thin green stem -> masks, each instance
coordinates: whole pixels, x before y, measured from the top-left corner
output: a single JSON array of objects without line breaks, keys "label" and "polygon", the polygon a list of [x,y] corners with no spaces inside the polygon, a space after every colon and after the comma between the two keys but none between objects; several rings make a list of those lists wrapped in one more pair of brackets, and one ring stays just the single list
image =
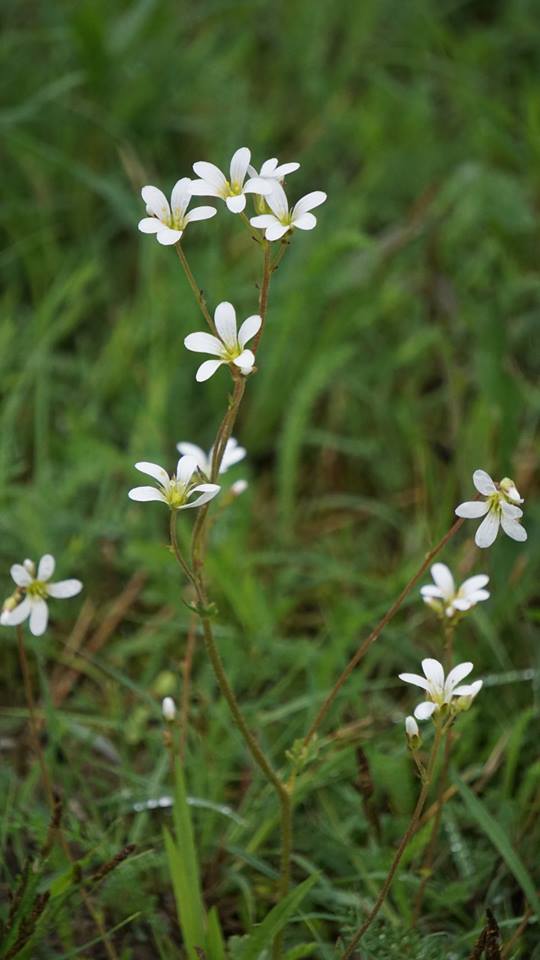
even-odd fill
[{"label": "thin green stem", "polygon": [[213,319],[207,306],[205,298],[202,290],[197,283],[188,262],[181,244],[177,243],[175,247],[178,257],[183,268],[187,279],[190,285],[204,318],[214,335],[218,335],[217,334]]},{"label": "thin green stem", "polygon": [[259,314],[262,320],[261,326],[253,341],[251,348],[254,354],[256,354],[264,328],[268,304],[270,282],[272,274],[271,249],[270,242],[265,239],[263,241],[263,266],[262,277],[259,292]]},{"label": "thin green stem", "polygon": [[443,731],[442,725],[438,723],[425,777],[412,815],[408,826],[400,842],[386,878],[374,905],[364,922],[355,934],[342,955],[341,960],[349,960],[364,935],[379,912],[390,888],[405,850],[416,829],[428,796]]},{"label": "thin green stem", "polygon": [[449,768],[452,744],[452,732],[449,727],[446,733],[443,763],[439,779],[437,798],[437,808],[425,857],[421,869],[422,877],[415,901],[413,912],[412,926],[416,925],[420,916],[426,886],[431,876],[436,844],[440,828]]},{"label": "thin green stem", "polygon": [[434,558],[458,531],[464,522],[462,518],[459,518],[429,553],[425,557],[419,568],[403,589],[397,598],[379,622],[359,647],[344,669],[322,704],[304,739],[304,745],[308,746],[327,714],[341,689],[365,655],[397,612],[408,595],[429,566]]}]

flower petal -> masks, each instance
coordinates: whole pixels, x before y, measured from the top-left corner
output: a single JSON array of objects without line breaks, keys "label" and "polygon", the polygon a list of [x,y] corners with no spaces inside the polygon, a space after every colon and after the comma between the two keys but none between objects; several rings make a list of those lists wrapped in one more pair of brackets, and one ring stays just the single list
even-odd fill
[{"label": "flower petal", "polygon": [[226,197],[225,200],[227,206],[230,211],[236,214],[241,212],[245,209],[246,203],[246,198],[244,194],[235,195]]},{"label": "flower petal", "polygon": [[302,198],[296,203],[293,209],[292,214],[293,220],[301,216],[308,211],[313,209],[325,202],[327,198],[327,194],[322,191],[313,191]]},{"label": "flower petal", "polygon": [[223,356],[223,344],[218,338],[210,334],[203,332],[196,332],[186,336],[184,340],[184,344],[187,349],[194,352],[208,353],[212,355]]},{"label": "flower petal", "polygon": [[523,510],[515,504],[511,504],[501,499],[500,504],[502,514],[508,518],[515,520],[521,518],[523,515]]},{"label": "flower petal", "polygon": [[421,596],[425,598],[431,598],[442,599],[444,595],[441,590],[437,587],[433,585],[426,585],[420,588],[420,592]]},{"label": "flower petal", "polygon": [[233,306],[230,302],[224,301],[217,305],[214,315],[215,326],[219,336],[225,345],[229,350],[237,347],[237,328],[236,313]]},{"label": "flower petal", "polygon": [[503,515],[501,518],[501,524],[504,531],[510,538],[516,541],[523,542],[527,541],[527,533],[524,527],[517,520],[509,519]]},{"label": "flower petal", "polygon": [[191,196],[216,197],[223,198],[228,189],[227,183],[225,180],[223,188],[217,188],[204,179],[191,180]]},{"label": "flower petal", "polygon": [[31,605],[29,598],[25,597],[12,611],[3,611],[0,618],[1,625],[6,626],[16,626],[21,624],[30,615]]},{"label": "flower petal", "polygon": [[28,586],[32,581],[34,579],[26,568],[21,564],[16,563],[11,566],[10,571],[13,580],[17,586],[24,587]]},{"label": "flower petal", "polygon": [[55,560],[53,556],[49,554],[45,554],[39,561],[37,573],[37,579],[41,581],[48,581],[53,574],[55,567]]},{"label": "flower petal", "polygon": [[256,335],[260,329],[262,324],[262,319],[260,315],[251,315],[243,322],[238,332],[238,344],[243,349],[246,343]]},{"label": "flower petal", "polygon": [[[451,606],[456,609],[464,612],[468,610],[473,606],[475,601],[470,597],[456,597],[452,602]],[[450,615],[452,614],[452,610],[450,610]]]},{"label": "flower petal", "polygon": [[414,715],[417,719],[422,720],[428,719],[432,716],[436,709],[436,704],[430,701],[424,701],[417,706],[414,711]]},{"label": "flower petal", "polygon": [[476,489],[483,495],[488,496],[496,492],[496,486],[492,479],[486,471],[479,469],[474,471],[473,476],[473,483]]},{"label": "flower petal", "polygon": [[235,151],[231,159],[230,166],[230,182],[241,186],[244,182],[251,156],[250,150],[246,147],[241,147]]},{"label": "flower petal", "polygon": [[151,217],[146,217],[140,220],[138,224],[138,230],[146,234],[154,234],[163,229],[163,223],[157,218],[153,216]]},{"label": "flower petal", "polygon": [[182,455],[178,461],[176,471],[176,478],[179,483],[185,487],[187,487],[192,477],[198,466],[196,457],[188,455]]},{"label": "flower petal", "polygon": [[148,486],[138,486],[140,487],[133,488],[128,492],[128,496],[131,500],[141,502],[159,501],[167,503],[166,497],[164,495],[161,491],[154,487]]},{"label": "flower petal", "polygon": [[310,230],[314,229],[317,224],[317,220],[315,216],[309,212],[303,214],[298,217],[293,216],[292,220],[293,226],[297,229],[306,230]]},{"label": "flower petal", "polygon": [[31,600],[30,603],[31,608],[29,625],[31,633],[35,636],[40,636],[44,634],[47,628],[48,620],[48,606],[45,600],[39,597]]},{"label": "flower petal", "polygon": [[156,235],[157,242],[163,245],[172,245],[176,243],[181,239],[184,230],[174,230],[164,226]]},{"label": "flower petal", "polygon": [[455,686],[458,684],[473,670],[473,666],[472,662],[465,662],[455,666],[449,673],[444,684],[445,697],[450,697]]},{"label": "flower petal", "polygon": [[243,375],[247,375],[251,373],[255,362],[255,356],[251,350],[246,349],[237,357],[232,361],[240,370]]},{"label": "flower petal", "polygon": [[208,473],[209,465],[209,459],[204,451],[196,445],[189,442],[180,442],[176,445],[178,452],[182,455],[187,455],[193,457],[196,461],[198,466],[204,473]]},{"label": "flower petal", "polygon": [[431,568],[431,573],[433,580],[437,587],[441,590],[442,594],[445,598],[449,598],[455,594],[455,586],[454,579],[449,568],[444,563],[434,563]]},{"label": "flower petal", "polygon": [[191,501],[183,505],[182,509],[199,506],[212,500],[219,492],[221,488],[218,484],[204,483],[206,484],[201,484],[193,488],[190,492],[190,496],[194,493],[199,492],[201,495],[195,501]]},{"label": "flower petal", "polygon": [[73,578],[54,583],[50,583],[47,588],[48,596],[55,598],[69,598],[75,596],[81,592],[83,585],[80,580]]},{"label": "flower petal", "polygon": [[471,519],[480,517],[485,515],[489,509],[489,504],[484,501],[470,501],[460,504],[455,510],[455,514],[460,517]]},{"label": "flower petal", "polygon": [[267,194],[266,199],[267,204],[279,220],[288,216],[289,208],[287,197],[283,188],[278,181],[273,181],[271,192]]},{"label": "flower petal", "polygon": [[429,682],[430,686],[438,690],[442,690],[444,685],[444,670],[442,664],[434,658],[426,658],[422,660],[422,667],[426,677]]},{"label": "flower petal", "polygon": [[453,692],[453,696],[468,696],[475,697],[483,686],[483,680],[478,680],[471,683],[473,684],[463,685],[455,688]]},{"label": "flower petal", "polygon": [[[193,171],[206,183],[204,184],[210,186],[217,192],[206,195],[222,196],[226,192],[228,186],[226,177],[220,169],[214,164],[204,161],[199,161],[193,164]],[[192,181],[192,194],[195,195],[194,186],[198,185],[198,181]],[[203,192],[196,195],[205,195]]]},{"label": "flower petal", "polygon": [[276,221],[276,224],[270,226],[266,229],[265,236],[267,240],[272,242],[282,238],[291,229],[290,225],[284,225]]},{"label": "flower petal", "polygon": [[[499,529],[500,521],[500,516],[496,511],[490,510],[476,531],[475,540],[476,545],[480,548],[486,548],[490,546],[496,538]],[[509,523],[516,521],[505,521]]]},{"label": "flower petal", "polygon": [[246,454],[246,450],[241,446],[238,443],[232,436],[227,442],[222,459],[219,472],[223,474],[231,467],[245,458]]},{"label": "flower petal", "polygon": [[157,464],[151,462],[141,461],[134,465],[137,470],[142,473],[151,477],[160,483],[165,486],[169,483],[169,476],[166,470]]},{"label": "flower petal", "polygon": [[141,193],[147,208],[147,212],[152,214],[162,221],[168,221],[171,213],[168,201],[163,192],[154,186],[148,185],[142,188]]},{"label": "flower petal", "polygon": [[243,192],[246,193],[257,194],[263,196],[268,196],[272,190],[274,181],[273,181],[256,176],[248,179],[243,187]]},{"label": "flower petal", "polygon": [[216,207],[206,206],[201,206],[193,209],[185,215],[185,219],[186,223],[206,220],[211,218],[216,215],[217,211]]},{"label": "flower petal", "polygon": [[171,206],[173,215],[183,217],[191,199],[191,180],[188,176],[178,180],[174,185],[171,197]]},{"label": "flower petal", "polygon": [[203,382],[207,380],[216,372],[219,367],[228,361],[223,360],[207,360],[200,365],[197,371],[196,376],[197,382]]},{"label": "flower petal", "polygon": [[262,214],[250,218],[250,224],[257,228],[263,229],[274,225],[279,224],[279,220],[272,214]]},{"label": "flower petal", "polygon": [[430,686],[429,682],[423,677],[419,675],[407,673],[403,673],[398,676],[403,681],[412,684],[425,690],[429,690]]},{"label": "flower petal", "polygon": [[300,168],[300,163],[296,162],[289,162],[278,165],[273,174],[269,174],[261,170],[261,175],[267,176],[271,176],[284,177],[296,171]]},{"label": "flower petal", "polygon": [[475,592],[484,588],[489,581],[489,576],[482,574],[473,576],[465,580],[461,585],[459,589],[459,594],[466,597]]}]

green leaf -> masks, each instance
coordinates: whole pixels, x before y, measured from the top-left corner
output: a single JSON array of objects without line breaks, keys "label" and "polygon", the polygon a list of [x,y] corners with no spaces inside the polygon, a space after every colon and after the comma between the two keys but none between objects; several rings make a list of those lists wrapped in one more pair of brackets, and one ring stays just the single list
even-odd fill
[{"label": "green leaf", "polygon": [[166,852],[175,895],[179,922],[190,960],[198,960],[195,947],[206,948],[205,921],[205,912],[201,894],[198,862],[190,813],[181,765],[177,762],[175,766],[175,800],[173,810],[173,817],[175,832],[175,841],[166,829],[164,830]]},{"label": "green leaf", "polygon": [[208,956],[209,960],[226,960],[226,953],[217,909],[214,905],[209,912],[208,917],[207,945],[208,949]]},{"label": "green leaf", "polygon": [[521,887],[530,905],[540,921],[540,901],[537,895],[534,883],[527,869],[503,828],[492,816],[476,795],[457,777],[453,778],[469,811],[479,824],[494,846]]},{"label": "green leaf", "polygon": [[240,954],[241,960],[259,960],[260,955],[265,948],[269,947],[277,933],[282,929],[291,915],[296,910],[303,899],[318,880],[318,875],[312,875],[292,891],[270,911],[260,925],[258,925],[250,936],[246,946]]}]

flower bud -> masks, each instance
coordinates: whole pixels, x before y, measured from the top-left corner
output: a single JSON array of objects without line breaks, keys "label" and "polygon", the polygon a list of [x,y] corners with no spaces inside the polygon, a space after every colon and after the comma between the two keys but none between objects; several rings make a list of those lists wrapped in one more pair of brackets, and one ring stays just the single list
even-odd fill
[{"label": "flower bud", "polygon": [[164,719],[168,722],[174,722],[176,715],[176,705],[174,699],[171,697],[165,697],[162,701],[162,712]]},{"label": "flower bud", "polygon": [[421,745],[421,738],[418,724],[413,716],[410,715],[405,718],[405,730],[407,739],[407,743],[409,750],[414,751]]},{"label": "flower bud", "polygon": [[233,483],[230,489],[231,494],[236,497],[240,495],[246,491],[248,487],[248,482],[244,479],[239,479]]},{"label": "flower bud", "polygon": [[516,504],[519,504],[524,502],[517,489],[513,480],[508,477],[506,477],[501,480],[499,485],[500,489],[509,501]]}]

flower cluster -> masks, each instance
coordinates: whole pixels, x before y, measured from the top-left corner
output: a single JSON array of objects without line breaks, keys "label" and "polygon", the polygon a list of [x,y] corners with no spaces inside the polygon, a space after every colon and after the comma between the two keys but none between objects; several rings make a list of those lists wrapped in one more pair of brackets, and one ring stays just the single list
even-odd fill
[{"label": "flower cluster", "polygon": [[49,598],[64,599],[76,596],[82,590],[83,584],[77,579],[71,579],[54,582],[49,582],[55,570],[55,559],[49,553],[41,557],[37,567],[32,560],[27,559],[21,564],[14,564],[11,568],[11,575],[16,587],[14,593],[5,601],[0,619],[0,624],[4,626],[18,626],[28,619],[31,633],[35,636],[42,636],[47,629],[49,613],[47,602]]},{"label": "flower cluster", "polygon": [[490,594],[485,588],[489,581],[489,577],[483,573],[466,579],[457,590],[451,570],[444,563],[435,563],[431,568],[433,583],[422,587],[420,592],[424,602],[428,605],[441,617],[453,619],[471,609],[479,602],[489,599]]},{"label": "flower cluster", "polygon": [[[413,715],[420,720],[424,720],[440,712],[455,714],[469,708],[473,700],[480,690],[483,682],[479,680],[463,686],[460,682],[467,677],[473,669],[473,665],[470,661],[459,664],[451,670],[446,678],[442,664],[435,659],[427,658],[422,661],[423,676],[415,674],[403,673],[398,676],[401,680],[419,687],[426,691],[428,698],[417,706]],[[409,730],[413,733],[415,729],[409,720]]]},{"label": "flower cluster", "polygon": [[323,191],[313,192],[300,199],[291,209],[282,184],[285,177],[299,169],[300,164],[296,162],[280,163],[275,157],[263,162],[259,172],[251,165],[251,151],[246,147],[241,147],[233,153],[227,174],[214,164],[206,161],[198,161],[192,165],[197,179],[185,177],[177,181],[173,189],[170,206],[162,190],[148,184],[142,188],[142,197],[146,205],[147,216],[138,223],[141,232],[155,235],[161,245],[171,245],[179,242],[189,223],[214,217],[217,209],[211,206],[196,207],[188,212],[188,207],[192,197],[209,197],[223,200],[228,210],[234,214],[244,214],[248,195],[254,195],[257,216],[250,218],[251,226],[265,230],[265,239],[271,241],[280,239],[294,229],[311,230],[316,224],[316,218],[309,212],[327,199]]}]

